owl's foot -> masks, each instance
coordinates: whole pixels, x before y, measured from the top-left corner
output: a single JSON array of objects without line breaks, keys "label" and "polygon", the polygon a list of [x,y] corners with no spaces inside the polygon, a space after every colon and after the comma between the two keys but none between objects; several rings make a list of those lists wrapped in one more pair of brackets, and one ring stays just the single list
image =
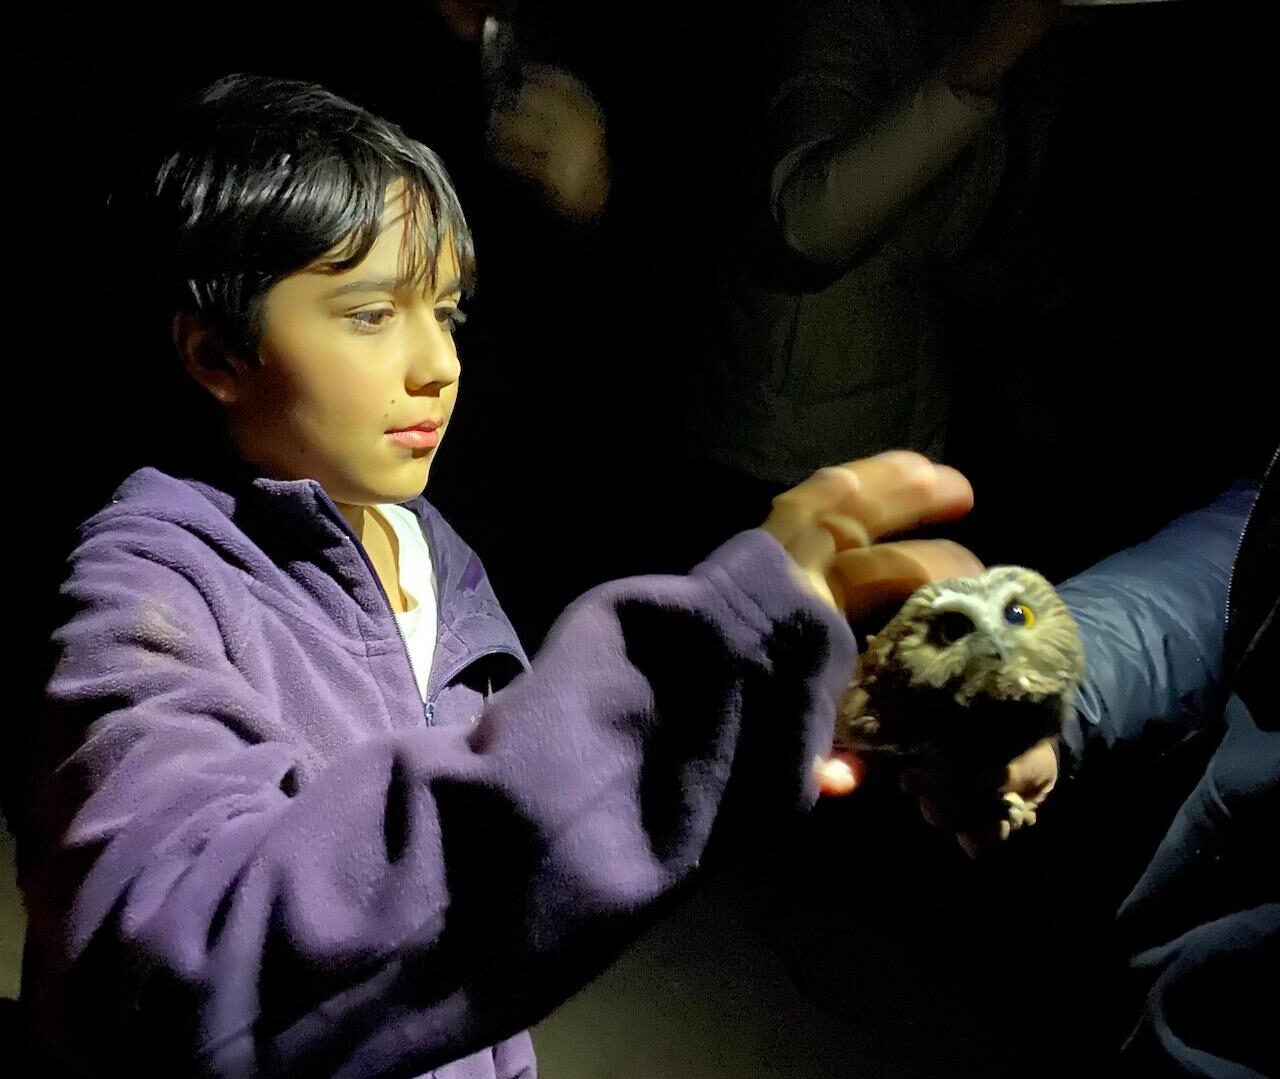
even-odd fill
[{"label": "owl's foot", "polygon": [[1037,819],[1036,808],[1028,803],[1019,795],[1013,792],[1007,792],[1002,795],[1005,809],[1005,819],[1000,830],[1004,836],[1025,826],[1033,826]]}]

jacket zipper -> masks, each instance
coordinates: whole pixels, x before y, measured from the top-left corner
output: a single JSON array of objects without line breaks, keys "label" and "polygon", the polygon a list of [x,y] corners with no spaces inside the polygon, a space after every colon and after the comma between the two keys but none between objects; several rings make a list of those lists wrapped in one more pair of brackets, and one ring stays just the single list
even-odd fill
[{"label": "jacket zipper", "polygon": [[[407,663],[416,693],[419,684],[416,669],[407,641],[389,597],[368,554],[351,527],[328,495],[321,488],[320,493],[325,505],[350,538],[360,555],[383,600],[402,645],[402,653]],[[423,701],[423,721],[428,726],[434,725],[434,700]]]},{"label": "jacket zipper", "polygon": [[[321,496],[329,510],[346,532],[358,551],[384,601],[402,644],[402,653],[407,662],[416,691],[418,684],[417,671],[405,636],[386,591],[367,552],[344,517],[326,493],[321,489]],[[428,697],[423,702],[423,719],[426,726],[435,726],[434,714],[435,704],[440,693],[456,675],[473,663],[489,655],[504,654],[510,655],[523,665],[521,658],[513,649],[500,645],[495,645],[469,656],[449,670],[449,674],[428,680]],[[437,682],[432,688],[431,681]]]},{"label": "jacket zipper", "polygon": [[1231,615],[1231,601],[1234,585],[1238,560],[1256,508],[1257,502],[1280,457],[1280,447],[1276,448],[1268,466],[1265,470],[1256,495],[1246,517],[1244,525],[1237,540],[1236,548],[1231,565],[1226,596],[1226,609],[1224,613],[1224,641],[1229,634]]}]

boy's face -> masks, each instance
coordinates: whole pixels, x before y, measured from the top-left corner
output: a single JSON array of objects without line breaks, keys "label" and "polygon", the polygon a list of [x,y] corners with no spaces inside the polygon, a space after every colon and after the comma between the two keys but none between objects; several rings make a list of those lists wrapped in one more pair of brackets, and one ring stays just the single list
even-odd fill
[{"label": "boy's face", "polygon": [[381,234],[363,262],[338,275],[318,263],[278,282],[265,297],[259,366],[247,369],[228,409],[231,434],[241,454],[276,479],[315,479],[340,506],[405,501],[421,493],[455,402],[460,368],[452,332],[461,290],[456,256],[447,242],[436,263],[435,285],[404,280],[404,247],[408,226],[396,188],[390,190]]}]

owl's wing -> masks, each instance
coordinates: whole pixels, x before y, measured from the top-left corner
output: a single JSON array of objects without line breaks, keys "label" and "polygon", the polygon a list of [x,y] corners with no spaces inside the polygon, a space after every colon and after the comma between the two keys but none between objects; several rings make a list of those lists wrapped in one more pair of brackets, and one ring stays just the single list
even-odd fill
[{"label": "owl's wing", "polygon": [[898,641],[898,634],[894,633],[892,623],[878,634],[867,637],[866,646],[858,658],[855,681],[860,684],[873,683],[881,673],[891,664],[893,653]]},{"label": "owl's wing", "polygon": [[903,627],[900,614],[890,621],[880,633],[867,637],[866,646],[860,654],[855,675],[840,704],[836,727],[836,743],[846,748],[869,749],[877,739],[881,722],[874,706],[874,687],[881,674],[892,667],[894,651]]}]

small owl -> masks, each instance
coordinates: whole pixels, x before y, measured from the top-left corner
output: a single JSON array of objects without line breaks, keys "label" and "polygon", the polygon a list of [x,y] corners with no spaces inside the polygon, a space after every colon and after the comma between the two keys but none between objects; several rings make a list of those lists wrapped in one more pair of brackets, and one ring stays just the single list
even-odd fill
[{"label": "small owl", "polygon": [[1073,708],[1076,689],[1084,676],[1084,651],[1074,619],[1049,582],[1035,571],[1015,566],[995,566],[978,575],[929,583],[915,591],[881,632],[869,638],[855,678],[841,702],[836,729],[837,744],[865,756],[887,755],[904,763],[972,780],[987,802],[974,815],[1002,817],[1014,828],[1035,822],[1034,810],[1015,794],[1006,794],[996,803],[989,777],[1001,775],[1006,764],[1041,740],[1059,733]]}]

